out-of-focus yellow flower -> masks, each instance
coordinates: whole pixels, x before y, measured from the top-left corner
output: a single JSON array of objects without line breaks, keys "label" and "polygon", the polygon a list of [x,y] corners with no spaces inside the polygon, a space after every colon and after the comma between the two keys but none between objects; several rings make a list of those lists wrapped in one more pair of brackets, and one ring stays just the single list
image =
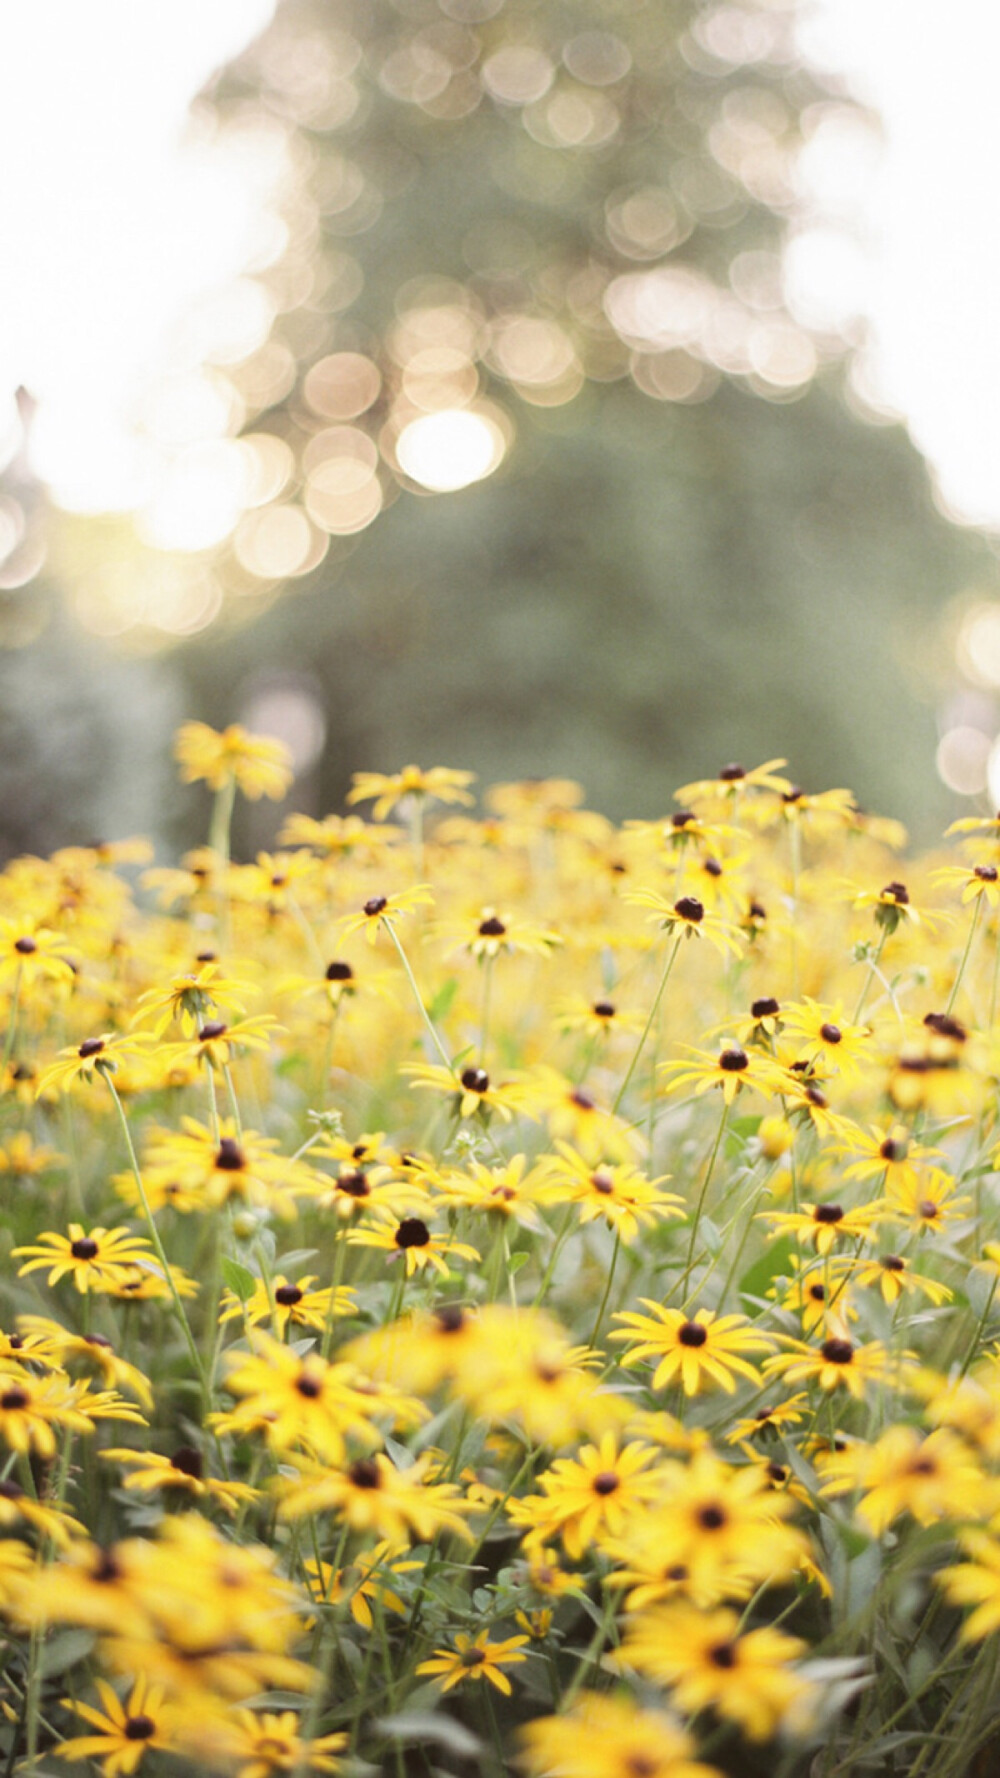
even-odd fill
[{"label": "out-of-focus yellow flower", "polygon": [[264,797],[277,801],[284,797],[293,779],[291,754],[284,743],[271,737],[253,735],[236,723],[219,732],[200,722],[193,721],[183,724],[175,738],[175,754],[182,768],[182,780],[187,783],[203,781],[215,792],[232,782],[252,801]]}]

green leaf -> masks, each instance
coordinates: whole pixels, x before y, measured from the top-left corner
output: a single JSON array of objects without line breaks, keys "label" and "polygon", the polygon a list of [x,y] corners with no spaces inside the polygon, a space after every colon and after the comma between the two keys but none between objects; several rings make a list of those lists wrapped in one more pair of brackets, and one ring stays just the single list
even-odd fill
[{"label": "green leaf", "polygon": [[222,1276],[229,1289],[243,1302],[248,1301],[253,1295],[260,1281],[245,1265],[224,1255],[221,1261]]},{"label": "green leaf", "polygon": [[790,1236],[784,1236],[769,1245],[765,1251],[750,1267],[739,1282],[739,1294],[746,1297],[765,1298],[768,1287],[776,1277],[789,1274],[791,1270],[789,1262],[796,1245]]},{"label": "green leaf", "polygon": [[376,1724],[377,1731],[395,1740],[406,1742],[434,1742],[461,1758],[475,1759],[482,1752],[482,1744],[478,1736],[453,1718],[434,1712],[411,1711],[380,1719]]},{"label": "green leaf", "polygon": [[459,985],[457,977],[448,977],[437,990],[429,1004],[428,1011],[432,1022],[436,1023],[446,1018],[456,997]]},{"label": "green leaf", "polygon": [[61,1675],[88,1657],[95,1643],[96,1637],[92,1631],[84,1629],[73,1629],[59,1633],[48,1642],[42,1652],[40,1663],[42,1675],[47,1678]]},{"label": "green leaf", "polygon": [[527,1251],[519,1251],[509,1256],[507,1263],[507,1270],[510,1276],[514,1276],[528,1263],[531,1256]]}]

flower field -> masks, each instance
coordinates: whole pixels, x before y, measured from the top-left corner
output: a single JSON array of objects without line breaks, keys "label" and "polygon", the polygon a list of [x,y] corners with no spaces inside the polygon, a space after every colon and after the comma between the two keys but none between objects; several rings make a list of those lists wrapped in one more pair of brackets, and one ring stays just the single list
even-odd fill
[{"label": "flower field", "polygon": [[278,742],[191,723],[177,737],[182,775],[215,794],[208,844],[167,868],[138,840],[17,859],[4,870],[0,920],[3,1304],[0,1362],[0,1750],[8,1772],[320,1773],[557,1778],[836,1778],[860,1772],[954,1778],[996,1770],[1000,1563],[1000,1221],[997,1202],[1000,817],[957,821],[938,854],[914,860],[897,823],[860,812],[847,790],[805,794],[775,761],[682,787],[661,819],[612,826],[564,779],[499,784],[475,799],[470,773],[439,768],[357,776],[347,815],[286,817],[275,852],[234,863],[228,836],[236,796],[283,798],[291,770]]}]

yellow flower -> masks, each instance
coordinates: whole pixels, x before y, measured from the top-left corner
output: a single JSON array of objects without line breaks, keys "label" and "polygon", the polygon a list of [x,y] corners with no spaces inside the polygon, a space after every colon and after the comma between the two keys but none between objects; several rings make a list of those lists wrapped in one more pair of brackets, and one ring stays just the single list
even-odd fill
[{"label": "yellow flower", "polygon": [[678,1707],[692,1715],[709,1707],[740,1726],[752,1740],[765,1741],[797,1715],[801,1719],[812,1694],[810,1684],[795,1673],[790,1665],[806,1652],[805,1642],[767,1626],[740,1636],[738,1615],[725,1607],[703,1613],[680,1601],[643,1615],[627,1631],[614,1665],[632,1667],[649,1678],[671,1687]]},{"label": "yellow flower", "polygon": [[70,1274],[77,1290],[82,1293],[113,1290],[128,1276],[128,1268],[134,1264],[158,1270],[150,1243],[145,1237],[135,1235],[123,1225],[110,1230],[97,1226],[87,1233],[81,1224],[70,1223],[67,1237],[51,1231],[40,1235],[37,1244],[12,1249],[12,1257],[29,1256],[26,1264],[19,1268],[19,1276],[48,1268],[47,1284],[51,1287]]},{"label": "yellow flower", "polygon": [[513,1689],[502,1667],[523,1661],[526,1657],[519,1651],[531,1640],[526,1636],[517,1636],[498,1642],[490,1642],[487,1631],[480,1631],[474,1638],[464,1633],[456,1634],[454,1648],[435,1649],[433,1658],[417,1664],[416,1673],[436,1676],[441,1682],[441,1690],[445,1692],[465,1681],[485,1679],[507,1696]]},{"label": "yellow flower", "polygon": [[263,797],[279,801],[286,793],[294,777],[291,754],[283,742],[270,737],[250,735],[241,725],[231,725],[219,733],[201,722],[192,721],[182,725],[175,738],[175,754],[182,768],[182,779],[186,783],[204,780],[212,790],[218,791],[231,782],[253,801]]},{"label": "yellow flower", "polygon": [[155,1453],[131,1450],[126,1448],[106,1448],[100,1453],[103,1459],[119,1462],[132,1472],[125,1477],[124,1488],[148,1493],[161,1489],[171,1489],[220,1504],[229,1514],[235,1514],[240,1506],[258,1498],[258,1490],[243,1484],[217,1480],[204,1474],[204,1464],[200,1454],[193,1446],[181,1446],[169,1457]]},{"label": "yellow flower", "polygon": [[336,930],[340,938],[348,937],[356,932],[363,932],[368,943],[373,946],[382,926],[392,927],[400,914],[410,913],[418,906],[433,903],[434,897],[427,885],[418,885],[412,888],[399,891],[387,896],[380,894],[367,898],[358,914],[346,916],[337,923]]},{"label": "yellow flower", "polygon": [[652,1313],[646,1317],[632,1312],[619,1312],[614,1317],[627,1325],[609,1335],[612,1340],[629,1340],[640,1334],[640,1343],[629,1350],[622,1362],[628,1366],[650,1356],[660,1360],[651,1382],[654,1390],[668,1386],[677,1379],[689,1398],[714,1383],[730,1394],[734,1392],[736,1374],[759,1384],[759,1372],[742,1354],[773,1352],[772,1338],[754,1329],[741,1314],[718,1317],[713,1310],[699,1309],[693,1317],[642,1297],[641,1302]]},{"label": "yellow flower", "polygon": [[147,1046],[155,1042],[151,1034],[135,1033],[130,1034],[106,1032],[101,1035],[87,1038],[80,1043],[60,1050],[56,1060],[41,1072],[36,1085],[36,1096],[41,1097],[53,1089],[67,1091],[76,1081],[91,1082],[95,1073],[115,1073],[120,1061],[128,1061],[144,1054]]},{"label": "yellow flower", "polygon": [[619,1537],[632,1516],[644,1510],[662,1489],[662,1472],[649,1468],[657,1454],[654,1448],[636,1440],[620,1449],[615,1433],[606,1433],[598,1444],[581,1447],[576,1459],[560,1458],[538,1478],[543,1494],[508,1501],[508,1513],[513,1522],[526,1527],[531,1542],[538,1543],[560,1535],[569,1558],[577,1561],[592,1544],[602,1547],[608,1537]]},{"label": "yellow flower", "polygon": [[718,1770],[692,1758],[694,1747],[689,1735],[667,1714],[643,1708],[624,1695],[604,1695],[583,1692],[568,1710],[556,1716],[538,1717],[519,1731],[525,1750],[522,1761],[537,1778],[661,1778],[722,1778]]},{"label": "yellow flower", "polygon": [[715,1087],[721,1087],[726,1105],[730,1104],[745,1086],[770,1097],[782,1089],[782,1075],[771,1060],[757,1050],[747,1051],[737,1045],[729,1045],[716,1056],[694,1048],[691,1053],[697,1061],[673,1060],[662,1065],[661,1073],[674,1075],[665,1091],[674,1091],[693,1085],[696,1096]]},{"label": "yellow flower", "polygon": [[99,1761],[105,1778],[132,1778],[149,1748],[170,1749],[172,1745],[169,1714],[163,1711],[164,1693],[162,1686],[150,1686],[141,1675],[136,1681],[124,1706],[107,1681],[97,1679],[96,1687],[103,1706],[103,1713],[92,1706],[69,1699],[62,1699],[64,1708],[72,1711],[97,1732],[63,1741],[56,1750],[60,1757],[74,1761],[93,1759]]},{"label": "yellow flower", "polygon": [[278,1485],[280,1516],[293,1519],[329,1511],[355,1532],[373,1532],[382,1541],[399,1546],[412,1538],[420,1542],[430,1542],[442,1531],[468,1539],[469,1535],[462,1515],[473,1509],[473,1503],[462,1497],[457,1483],[435,1480],[435,1459],[426,1452],[405,1470],[397,1468],[383,1453],[358,1458],[344,1469],[301,1466],[298,1480],[285,1479]]},{"label": "yellow flower", "polygon": [[466,788],[476,777],[471,772],[440,767],[424,771],[416,765],[410,765],[393,775],[370,772],[355,773],[347,801],[352,804],[372,800],[374,804],[372,814],[375,821],[382,821],[398,804],[411,797],[422,801],[428,799],[450,804],[472,805],[475,799]]},{"label": "yellow flower", "polygon": [[935,1580],[944,1587],[949,1602],[956,1605],[971,1605],[975,1608],[962,1626],[959,1638],[964,1642],[980,1640],[1000,1629],[1000,1541],[980,1529],[966,1529],[959,1533],[959,1543],[970,1560],[942,1569],[935,1576]]},{"label": "yellow flower", "polygon": [[[776,1355],[765,1362],[764,1369],[767,1374],[781,1376],[791,1383],[815,1379],[825,1392],[844,1386],[857,1400],[863,1399],[867,1383],[882,1381],[890,1364],[885,1347],[876,1340],[859,1346],[839,1333],[827,1337],[818,1348],[813,1348],[803,1342],[788,1340],[789,1351]],[[914,1355],[906,1351],[898,1356],[898,1364],[903,1370]]]},{"label": "yellow flower", "polygon": [[420,1216],[404,1216],[400,1221],[390,1214],[383,1214],[378,1225],[363,1225],[349,1230],[345,1237],[347,1243],[386,1250],[390,1260],[404,1257],[406,1276],[410,1277],[430,1264],[444,1277],[449,1273],[448,1259],[452,1256],[476,1261],[480,1259],[479,1251],[467,1244],[456,1241],[449,1234],[433,1232]]},{"label": "yellow flower", "polygon": [[983,1507],[985,1481],[963,1441],[944,1427],[923,1437],[912,1427],[899,1425],[891,1427],[873,1446],[859,1443],[816,1459],[822,1479],[821,1495],[835,1496],[854,1491],[862,1492],[854,1511],[878,1537],[905,1511],[923,1526],[936,1525],[942,1520],[978,1517]]},{"label": "yellow flower", "polygon": [[244,1301],[227,1288],[221,1293],[219,1323],[243,1317],[250,1326],[270,1319],[279,1337],[284,1337],[289,1323],[323,1333],[331,1316],[342,1317],[355,1313],[354,1290],[350,1287],[338,1287],[335,1297],[331,1288],[315,1290],[309,1288],[316,1283],[315,1275],[304,1276],[297,1282],[292,1282],[280,1271],[268,1282],[258,1279],[252,1295]]},{"label": "yellow flower", "polygon": [[671,902],[657,890],[640,888],[626,893],[622,900],[632,905],[647,907],[654,910],[650,917],[673,936],[705,938],[720,952],[739,956],[742,951],[742,936],[737,927],[705,909],[703,902],[696,896],[683,896]]},{"label": "yellow flower", "polygon": [[[340,1731],[304,1740],[299,1733],[300,1717],[295,1711],[257,1712],[247,1708],[238,1708],[223,1720],[210,1719],[207,1725],[207,1749],[214,1762],[235,1766],[235,1778],[270,1778],[276,1773],[299,1775],[309,1771],[332,1773],[339,1771],[340,1761],[333,1756],[347,1747],[348,1735]],[[194,1755],[203,1751],[205,1738],[192,1728],[188,1738]]]}]

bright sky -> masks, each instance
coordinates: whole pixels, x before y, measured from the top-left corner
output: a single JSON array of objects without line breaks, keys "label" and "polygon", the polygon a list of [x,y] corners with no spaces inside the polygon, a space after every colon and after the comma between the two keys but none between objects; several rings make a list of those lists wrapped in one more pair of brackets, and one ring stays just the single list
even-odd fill
[{"label": "bright sky", "polygon": [[[0,281],[0,396],[24,382],[42,402],[34,460],[59,498],[82,508],[140,505],[157,467],[125,448],[139,389],[161,363],[174,377],[200,345],[182,331],[198,297],[227,291],[249,256],[259,233],[262,168],[185,127],[185,110],[207,76],[268,22],[272,0],[33,0],[0,15],[0,238],[6,252],[6,274]],[[871,378],[888,404],[904,414],[956,514],[1000,525],[1000,228],[994,196],[1000,125],[994,90],[1000,15],[986,0],[814,0],[814,18],[802,34],[811,55],[845,71],[885,118],[886,152],[877,166],[864,142],[834,133],[812,155],[812,173],[829,207],[840,210],[847,241],[816,237],[803,257],[814,283],[817,269],[833,303],[853,292],[871,319],[875,352]]]}]

